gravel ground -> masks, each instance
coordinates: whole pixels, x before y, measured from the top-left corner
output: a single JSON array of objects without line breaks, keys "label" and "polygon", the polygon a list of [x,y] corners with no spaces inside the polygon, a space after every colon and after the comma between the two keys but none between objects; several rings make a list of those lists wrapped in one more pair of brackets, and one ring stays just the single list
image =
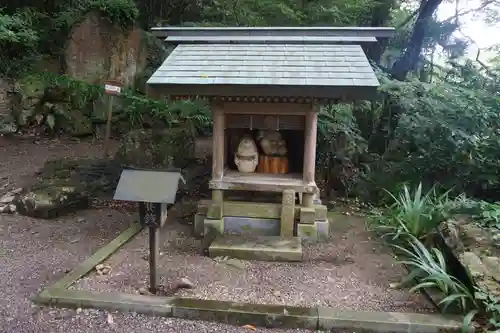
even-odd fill
[{"label": "gravel ground", "polygon": [[[34,332],[53,333],[83,333],[129,332],[138,333],[155,332],[190,333],[213,332],[249,332],[241,328],[215,323],[198,322],[165,318],[156,318],[133,314],[112,314],[112,321],[108,321],[108,313],[95,310],[84,310],[79,313],[73,310],[41,308],[34,305],[29,299],[35,296],[45,287],[56,281],[127,227],[131,217],[124,212],[103,208],[84,211],[74,215],[49,221],[33,219],[16,215],[0,215],[0,333],[30,333]],[[34,172],[41,168],[46,160],[53,158],[77,156],[86,157],[98,156],[102,154],[102,146],[83,141],[48,140],[36,141],[32,138],[28,139],[0,137],[0,195],[10,190],[17,188],[30,181]],[[308,332],[303,330],[268,330],[258,328],[259,333],[303,333]]]},{"label": "gravel ground", "polygon": [[[162,294],[208,299],[242,302],[280,304],[303,306],[324,306],[347,310],[416,312],[432,312],[433,310],[422,295],[409,293],[405,290],[396,290],[389,287],[390,282],[398,282],[404,273],[401,267],[397,266],[388,248],[371,240],[362,218],[346,216],[335,224],[330,242],[316,245],[305,245],[305,261],[300,263],[280,263],[211,258],[201,256],[201,242],[193,238],[190,234],[191,227],[178,223],[178,211],[172,211],[166,226],[162,231],[159,268],[160,282],[163,286]],[[120,291],[130,293],[138,293],[139,289],[148,287],[148,268],[147,231],[144,231],[105,262],[111,267],[111,272],[106,275],[91,274],[79,281],[73,288],[94,291]],[[182,278],[186,278],[194,284],[195,288],[175,290],[175,284]]]}]

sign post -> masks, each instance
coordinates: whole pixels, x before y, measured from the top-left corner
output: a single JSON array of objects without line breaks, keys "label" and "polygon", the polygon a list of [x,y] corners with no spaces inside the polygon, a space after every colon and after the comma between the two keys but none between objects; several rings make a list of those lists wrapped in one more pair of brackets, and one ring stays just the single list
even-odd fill
[{"label": "sign post", "polygon": [[115,96],[119,96],[121,93],[122,85],[120,82],[112,80],[105,80],[104,83],[104,93],[109,95],[109,100],[107,114],[107,120],[105,138],[104,146],[105,156],[108,157],[109,155],[109,141],[111,129],[112,112],[114,99]]},{"label": "sign post", "polygon": [[160,234],[160,228],[166,223],[168,206],[174,203],[178,187],[179,180],[184,181],[179,169],[172,169],[167,171],[155,170],[133,169],[124,169],[120,177],[114,196],[114,200],[132,201],[138,202],[139,220],[142,226],[149,228],[149,255],[150,277],[150,289],[151,293],[156,294],[159,280],[157,270],[159,254]]}]

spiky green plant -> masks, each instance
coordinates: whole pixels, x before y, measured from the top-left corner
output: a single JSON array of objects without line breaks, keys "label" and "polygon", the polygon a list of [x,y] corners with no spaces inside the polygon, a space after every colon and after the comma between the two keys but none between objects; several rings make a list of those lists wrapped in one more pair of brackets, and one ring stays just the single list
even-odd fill
[{"label": "spiky green plant", "polygon": [[402,282],[403,285],[417,280],[418,284],[414,285],[410,290],[411,292],[420,291],[427,288],[437,290],[444,296],[438,304],[443,306],[444,311],[452,305],[456,305],[464,314],[470,308],[477,308],[476,300],[473,293],[469,290],[468,286],[449,273],[445,258],[440,250],[436,248],[427,249],[425,245],[418,239],[414,236],[409,236],[410,239],[407,244],[408,248],[393,244],[405,257],[399,262],[405,265],[410,269],[410,273],[405,278]]},{"label": "spiky green plant", "polygon": [[399,194],[395,195],[387,191],[393,201],[391,205],[384,215],[372,216],[372,220],[375,224],[375,228],[385,232],[385,236],[391,236],[394,241],[407,235],[411,235],[421,240],[425,238],[435,230],[439,224],[446,216],[446,203],[448,200],[448,191],[442,195],[437,195],[434,188],[424,194],[422,190],[421,182],[413,192],[409,187],[405,185]]}]

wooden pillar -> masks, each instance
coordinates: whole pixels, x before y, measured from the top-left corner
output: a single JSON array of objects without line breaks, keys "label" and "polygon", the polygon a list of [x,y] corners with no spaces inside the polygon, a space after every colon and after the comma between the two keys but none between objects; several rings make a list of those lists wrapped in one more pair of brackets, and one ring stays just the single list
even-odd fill
[{"label": "wooden pillar", "polygon": [[[222,180],[224,169],[224,144],[225,140],[224,138],[225,118],[223,110],[221,106],[217,104],[213,104],[212,119],[213,117],[213,155],[212,176],[212,180],[218,181]],[[212,197],[213,201],[221,203],[222,201],[222,190],[212,190]]]},{"label": "wooden pillar", "polygon": [[[316,151],[317,129],[317,111],[313,104],[312,109],[306,113],[305,120],[304,160],[303,169],[303,180],[306,185],[315,185],[315,169]],[[304,193],[303,198],[303,204],[306,206],[312,206],[313,202],[313,194],[308,194]]]}]

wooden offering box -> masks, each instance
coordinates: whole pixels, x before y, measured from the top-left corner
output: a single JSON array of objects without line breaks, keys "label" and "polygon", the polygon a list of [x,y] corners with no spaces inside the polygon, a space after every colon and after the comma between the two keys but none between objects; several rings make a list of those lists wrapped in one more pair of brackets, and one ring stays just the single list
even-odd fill
[{"label": "wooden offering box", "polygon": [[259,163],[257,168],[257,172],[261,173],[280,174],[287,174],[289,170],[288,167],[288,157],[270,156],[261,155],[259,158]]}]

